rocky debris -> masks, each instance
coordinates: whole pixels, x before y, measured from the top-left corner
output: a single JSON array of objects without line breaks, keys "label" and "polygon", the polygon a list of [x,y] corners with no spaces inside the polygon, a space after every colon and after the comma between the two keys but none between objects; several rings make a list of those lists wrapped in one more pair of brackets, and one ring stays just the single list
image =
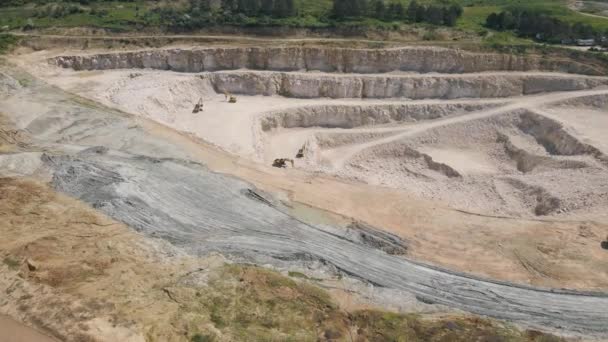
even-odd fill
[{"label": "rocky debris", "polygon": [[3,72],[0,72],[0,96],[7,95],[16,91],[22,88],[20,82],[9,75]]},{"label": "rocky debris", "polygon": [[511,185],[520,192],[520,196],[522,196],[524,202],[530,205],[533,209],[533,213],[537,216],[543,216],[548,215],[560,209],[561,203],[560,199],[552,195],[545,189],[541,187],[528,184],[518,179],[512,178],[504,178],[503,180]]},{"label": "rocky debris", "polygon": [[564,130],[561,124],[548,118],[530,112],[526,112],[520,116],[521,120],[517,126],[525,133],[532,135],[540,144],[544,146],[548,153],[555,155],[575,155],[596,153],[596,150],[591,146],[583,144]]},{"label": "rocky debris", "polygon": [[563,160],[561,159],[557,160],[548,156],[542,156],[533,154],[523,149],[518,148],[512,143],[507,135],[499,133],[498,136],[497,142],[504,144],[506,153],[515,161],[518,170],[524,173],[530,173],[536,169],[539,170],[550,168],[565,168],[563,169],[573,168],[571,169],[589,167],[589,164],[578,160]]},{"label": "rocky debris", "polygon": [[449,165],[435,161],[430,155],[423,153],[404,143],[394,143],[375,147],[368,151],[364,151],[355,156],[351,162],[349,163],[351,167],[356,167],[362,159],[367,159],[372,155],[375,157],[369,163],[379,165],[379,169],[384,169],[384,164],[390,165],[392,160],[407,164],[404,168],[408,169],[408,172],[422,175],[425,171],[432,170],[434,174],[441,177],[456,178],[463,177],[460,173]]},{"label": "rocky debris", "polygon": [[25,262],[27,267],[29,271],[33,272],[38,270],[39,268],[38,264],[34,261],[33,260],[28,258]]},{"label": "rocky debris", "polygon": [[381,73],[395,71],[433,72],[448,73],[465,73],[489,71],[519,71],[542,70],[597,75],[602,75],[601,71],[587,65],[569,60],[548,59],[544,56],[523,55],[492,53],[473,53],[456,49],[433,47],[410,47],[386,49],[353,49],[314,47],[211,47],[200,49],[172,49],[55,57],[49,61],[62,67],[83,70],[131,69],[142,68],[188,72],[194,72],[246,69],[281,71],[301,71],[299,70],[350,73]]},{"label": "rocky debris", "polygon": [[253,200],[258,202],[263,203],[271,207],[275,207],[276,205],[272,202],[267,199],[268,195],[264,194],[261,194],[260,190],[247,189],[242,192],[242,193]]},{"label": "rocky debris", "polygon": [[517,125],[524,133],[532,135],[546,150],[550,155],[562,155],[566,156],[579,155],[590,155],[606,165],[608,165],[608,156],[604,155],[600,150],[593,146],[583,143],[566,131],[562,124],[549,118],[536,114],[532,111],[528,111],[521,115],[521,120]]},{"label": "rocky debris", "polygon": [[[415,263],[397,255],[407,251],[407,243],[393,235],[376,231],[365,226],[358,225],[350,229],[352,239],[297,220],[274,207],[246,195],[251,186],[242,181],[211,172],[198,165],[166,160],[155,162],[150,158],[138,158],[134,156],[109,153],[104,155],[88,154],[77,159],[64,156],[55,157],[48,161],[48,166],[55,174],[52,186],[90,204],[98,203],[100,195],[107,205],[98,209],[148,235],[169,241],[174,245],[198,255],[203,255],[215,251],[256,263],[282,265],[315,260],[334,267],[339,271],[377,286],[410,292],[437,304],[445,305],[475,313],[532,325],[546,326],[597,334],[605,333],[605,312],[598,308],[608,308],[602,301],[608,301],[606,296],[569,291],[549,291],[484,280]],[[92,181],[110,176],[108,181]]]},{"label": "rocky debris", "polygon": [[0,172],[7,176],[32,176],[39,170],[42,163],[41,159],[42,153],[38,152],[28,152],[4,153],[0,148]]},{"label": "rocky debris", "polygon": [[328,149],[370,141],[390,136],[396,134],[396,132],[389,131],[387,132],[345,132],[333,133],[323,132],[315,133],[314,140],[309,140],[309,147],[307,151],[309,154],[314,156],[316,148]]},{"label": "rocky debris", "polygon": [[348,225],[346,235],[355,242],[358,242],[383,251],[391,255],[406,255],[408,248],[408,243],[398,236],[375,228],[359,221],[356,221]]}]

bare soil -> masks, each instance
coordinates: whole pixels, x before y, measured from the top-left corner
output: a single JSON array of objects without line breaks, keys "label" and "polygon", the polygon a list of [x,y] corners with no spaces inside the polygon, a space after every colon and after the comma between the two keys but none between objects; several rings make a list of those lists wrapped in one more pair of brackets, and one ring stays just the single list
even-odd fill
[{"label": "bare soil", "polygon": [[[212,171],[244,179],[287,203],[321,209],[345,221],[362,221],[391,233],[408,242],[408,258],[484,277],[546,287],[605,291],[608,287],[607,254],[599,246],[608,231],[606,141],[603,131],[608,91],[597,79],[578,75],[574,89],[562,89],[569,75],[550,74],[548,79],[535,83],[534,94],[501,97],[445,99],[441,97],[417,100],[405,98],[302,98],[286,96],[239,95],[236,105],[228,102],[221,88],[197,75],[136,69],[101,71],[74,71],[47,64],[47,58],[70,51],[43,51],[15,56],[10,60],[42,79],[69,92],[134,115],[132,127],[164,139],[168,144],[145,149],[145,153],[162,155],[169,146],[180,146],[173,154],[203,163]],[[94,298],[104,317],[68,317],[61,329],[50,327],[49,332],[60,339],[66,333],[91,331],[106,337],[137,340],[145,336],[165,337],[180,333],[180,325],[152,328],[157,322],[175,322],[175,302],[164,288],[180,274],[200,265],[216,265],[222,258],[200,259],[183,256],[161,240],[143,238],[126,227],[60,195],[50,194],[37,182],[8,180],[4,186],[23,197],[18,204],[39,203],[27,213],[54,214],[44,226],[33,221],[20,222],[14,208],[5,208],[13,221],[4,228],[11,237],[0,250],[21,266],[5,279],[6,283],[20,274],[75,297]],[[141,147],[126,129],[106,130],[110,123],[103,120],[94,123],[99,130],[79,129],[78,122],[68,125],[71,113],[64,114],[55,92],[8,96],[0,102],[15,126],[0,133],[0,150],[22,153],[24,142],[14,143],[19,135],[29,131],[37,138],[92,146],[114,140],[118,150],[131,152]],[[38,154],[0,155],[0,169],[11,177],[34,176],[41,178]],[[245,72],[225,73],[243,92],[258,88]],[[295,168],[277,169],[269,165],[277,157],[295,158]],[[67,239],[44,238],[46,230],[68,229]],[[142,316],[134,322],[113,321],[117,311]],[[499,79],[510,72],[466,76],[472,83],[489,76]],[[327,79],[356,80],[361,74],[321,75]],[[42,265],[43,272],[31,271],[22,263],[29,258]],[[19,86],[27,87],[27,79],[7,86],[6,93],[19,93]],[[26,323],[51,312],[27,310]],[[15,295],[6,310],[17,316],[19,299]],[[192,108],[203,97],[205,111],[193,115]],[[117,264],[102,249],[116,250]],[[50,198],[42,201],[26,196],[27,192]],[[403,78],[425,78],[420,75],[399,74]],[[294,157],[304,146],[304,159]],[[47,305],[49,299],[44,297],[35,305]],[[300,73],[312,79],[317,73]],[[125,295],[112,297],[111,290]],[[20,297],[30,293],[20,288]]]}]

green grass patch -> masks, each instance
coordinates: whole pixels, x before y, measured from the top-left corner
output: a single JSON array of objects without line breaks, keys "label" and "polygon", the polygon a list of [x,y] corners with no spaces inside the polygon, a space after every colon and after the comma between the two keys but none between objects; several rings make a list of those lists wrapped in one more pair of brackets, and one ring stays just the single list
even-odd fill
[{"label": "green grass patch", "polygon": [[[69,5],[59,2],[36,6],[12,7],[0,7],[0,27],[7,26],[11,29],[16,29],[24,27],[37,28],[60,27],[93,27],[123,30],[129,30],[146,24],[145,14],[149,12],[151,5],[141,2],[107,2],[94,2],[89,5],[83,6]],[[66,12],[59,15],[53,14],[61,12],[56,10],[59,7],[76,7],[80,10],[75,13]]]},{"label": "green grass patch", "polygon": [[437,320],[425,319],[418,315],[406,315],[370,310],[356,311],[351,315],[354,324],[360,328],[359,333],[374,341],[427,341],[431,342],[438,341],[462,342],[475,341],[511,341],[562,342],[566,340],[553,336],[534,331],[522,332],[512,327],[498,324],[489,320],[472,317],[445,317]]},{"label": "green grass patch", "polygon": [[482,44],[489,46],[510,46],[533,45],[536,43],[529,39],[518,37],[514,32],[505,31],[507,32],[491,32],[483,39]]},{"label": "green grass patch", "polygon": [[10,34],[0,34],[0,54],[2,54],[8,52],[13,46],[17,44],[19,39],[15,36]]},{"label": "green grass patch", "polygon": [[[419,315],[393,313],[375,310],[343,311],[333,301],[327,292],[304,281],[295,281],[276,272],[259,267],[239,265],[228,265],[210,276],[207,286],[196,289],[174,287],[170,289],[171,297],[179,303],[182,310],[175,323],[186,328],[192,342],[220,340],[214,329],[221,331],[221,340],[248,341],[305,341],[330,340],[342,341],[351,339],[356,331],[356,340],[367,341],[450,341],[458,342],[473,341],[529,341],[562,342],[559,338],[537,332],[523,331],[493,321],[466,316],[457,316],[434,319]],[[210,324],[216,328],[206,331],[204,327]],[[289,274],[300,279],[302,275],[295,272]]]},{"label": "green grass patch", "polygon": [[[26,27],[40,28],[57,27],[93,27],[124,31],[140,30],[147,27],[152,28],[165,27],[168,23],[162,22],[156,9],[160,7],[178,8],[183,11],[188,2],[168,3],[138,0],[133,2],[123,1],[102,1],[96,0],[82,6],[76,2],[49,1],[38,5],[32,2],[22,6],[0,7],[0,27],[8,26],[11,30]],[[541,11],[571,23],[578,22],[587,23],[598,29],[608,29],[608,19],[587,16],[568,9],[565,1],[533,0],[418,0],[419,3],[445,5],[451,3],[458,3],[465,6],[463,15],[457,20],[456,29],[472,32],[483,33],[486,17],[491,13],[514,7],[525,8]],[[321,28],[330,27],[365,27],[390,30],[397,29],[408,23],[402,22],[385,22],[380,20],[366,19],[338,22],[331,18],[333,0],[296,0],[297,15],[289,18],[273,18],[253,17],[229,24],[243,26],[275,26]],[[72,13],[68,10],[56,11],[56,8],[67,8],[78,9],[77,13]],[[407,7],[409,0],[395,0]]]},{"label": "green grass patch", "polygon": [[485,21],[490,14],[494,12],[498,13],[504,10],[516,9],[525,9],[531,11],[536,11],[544,13],[573,24],[578,22],[591,25],[596,29],[604,31],[608,28],[608,18],[591,17],[569,9],[566,2],[562,0],[557,1],[539,0],[464,0],[460,3],[465,6],[463,15],[457,22],[457,28],[474,32],[479,32],[484,30]]},{"label": "green grass patch", "polygon": [[215,335],[209,335],[197,333],[198,334],[193,335],[191,339],[189,340],[192,342],[212,342],[216,341],[216,339]]},{"label": "green grass patch", "polygon": [[3,259],[3,263],[9,267],[9,269],[13,270],[17,270],[20,267],[21,263],[19,260],[11,258],[12,257],[8,256]]},{"label": "green grass patch", "polygon": [[500,11],[500,7],[496,6],[477,6],[475,7],[465,7],[462,17],[456,22],[456,27],[462,29],[476,32],[483,29],[484,24],[485,26],[486,19],[491,13]]}]

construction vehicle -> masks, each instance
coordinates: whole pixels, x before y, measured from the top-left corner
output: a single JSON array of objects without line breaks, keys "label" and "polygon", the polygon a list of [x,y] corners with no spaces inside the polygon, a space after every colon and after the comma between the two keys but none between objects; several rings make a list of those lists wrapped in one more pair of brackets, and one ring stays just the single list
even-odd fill
[{"label": "construction vehicle", "polygon": [[294,163],[293,159],[283,158],[277,158],[279,159],[275,159],[272,165],[274,167],[281,168],[285,168],[287,167],[287,163],[290,163],[292,168],[294,167]]},{"label": "construction vehicle", "polygon": [[237,100],[236,96],[234,96],[227,91],[224,91],[225,99],[227,101],[230,103],[236,103],[237,101]]},{"label": "construction vehicle", "polygon": [[306,143],[305,145],[301,147],[298,151],[296,155],[296,159],[297,158],[299,159],[304,157],[304,153],[306,148]]},{"label": "construction vehicle", "polygon": [[203,98],[201,97],[198,102],[195,106],[192,112],[194,114],[198,113],[202,111],[203,111],[203,105],[204,107]]}]

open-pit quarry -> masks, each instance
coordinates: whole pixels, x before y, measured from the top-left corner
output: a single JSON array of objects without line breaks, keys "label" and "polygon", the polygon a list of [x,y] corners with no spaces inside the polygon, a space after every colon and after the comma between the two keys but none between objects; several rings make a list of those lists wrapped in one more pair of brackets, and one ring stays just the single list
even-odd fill
[{"label": "open-pit quarry", "polygon": [[[177,257],[255,264],[283,271],[300,272],[364,304],[404,312],[463,312],[499,319],[521,326],[584,339],[608,339],[608,251],[601,247],[608,231],[608,77],[602,66],[546,56],[472,52],[452,48],[417,46],[364,49],[286,42],[282,44],[179,46],[151,49],[18,49],[0,68],[1,176],[43,185],[66,201],[74,200],[109,222],[91,230],[110,226],[144,245],[142,253],[169,270]],[[65,317],[62,324],[50,321],[40,302],[24,287],[0,303],[0,311],[67,339],[89,330],[107,338],[139,339],[137,327],[149,336],[166,336],[144,327],[161,318],[124,325]],[[0,245],[0,249],[32,260],[31,242]],[[73,291],[82,297],[91,294],[91,284]],[[283,168],[272,167],[277,159],[293,160]],[[7,275],[0,284],[15,287]],[[27,266],[26,274],[35,274],[35,266]],[[173,302],[178,297],[163,289]],[[189,282],[205,282],[202,276]]]}]

